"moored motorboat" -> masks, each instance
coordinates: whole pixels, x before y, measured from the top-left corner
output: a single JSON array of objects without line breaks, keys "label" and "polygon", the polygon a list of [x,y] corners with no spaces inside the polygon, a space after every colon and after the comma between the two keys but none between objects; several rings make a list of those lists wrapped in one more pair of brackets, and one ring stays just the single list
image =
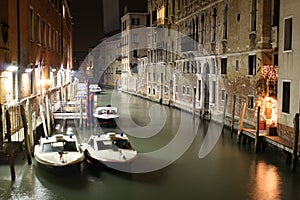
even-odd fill
[{"label": "moored motorboat", "polygon": [[114,133],[106,133],[108,134],[91,135],[87,142],[80,145],[80,148],[84,151],[85,157],[88,163],[96,164],[101,164],[110,168],[121,169],[126,165],[131,163],[137,156],[137,152],[131,145],[127,136],[122,133],[118,134]]},{"label": "moored motorboat", "polygon": [[79,166],[84,159],[84,154],[79,147],[79,145],[76,136],[71,134],[69,135],[58,134],[50,137],[44,137],[40,139],[39,144],[35,145],[34,150],[34,156],[37,163],[45,167],[50,168],[63,168],[74,167]]},{"label": "moored motorboat", "polygon": [[97,120],[100,126],[105,127],[115,127],[117,126],[116,121],[120,116],[116,107],[112,107],[108,105],[109,106],[101,107],[97,107],[93,115]]}]

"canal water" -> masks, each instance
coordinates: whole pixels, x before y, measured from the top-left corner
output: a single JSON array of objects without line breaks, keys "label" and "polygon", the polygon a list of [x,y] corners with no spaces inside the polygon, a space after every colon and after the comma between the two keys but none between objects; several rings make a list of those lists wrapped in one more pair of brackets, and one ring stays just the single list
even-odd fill
[{"label": "canal water", "polygon": [[111,105],[118,107],[121,115],[116,129],[106,129],[98,127],[79,127],[78,122],[74,123],[80,141],[85,140],[91,134],[99,134],[113,131],[126,133],[129,137],[133,146],[139,153],[138,157],[131,165],[124,168],[110,170],[102,167],[96,167],[83,163],[80,170],[60,173],[50,172],[38,166],[34,159],[31,167],[27,164],[25,154],[20,154],[15,161],[16,181],[11,183],[9,165],[0,165],[0,199],[27,199],[60,200],[94,199],[113,200],[117,199],[128,200],[143,199],[147,200],[158,199],[248,199],[252,200],[263,199],[300,199],[300,169],[295,173],[290,173],[290,165],[286,163],[284,155],[268,146],[264,153],[254,154],[253,146],[243,145],[237,145],[235,136],[230,136],[230,131],[225,129],[223,134],[221,126],[212,122],[204,121],[180,110],[156,104],[147,100],[116,91],[106,90],[95,98],[95,104],[99,106]]}]

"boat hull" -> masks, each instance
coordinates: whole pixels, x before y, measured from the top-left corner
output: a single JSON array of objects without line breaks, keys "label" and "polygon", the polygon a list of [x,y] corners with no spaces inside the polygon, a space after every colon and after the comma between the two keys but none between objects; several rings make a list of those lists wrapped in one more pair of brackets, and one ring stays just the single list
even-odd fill
[{"label": "boat hull", "polygon": [[131,171],[131,165],[135,158],[131,159],[132,160],[127,160],[126,162],[108,161],[100,160],[92,156],[91,155],[86,149],[84,153],[85,157],[85,161],[90,165],[97,167],[102,167],[104,168],[118,171],[129,172]]},{"label": "boat hull", "polygon": [[118,118],[111,118],[107,119],[101,118],[97,118],[97,120],[98,124],[102,127],[115,127],[117,126],[116,119]]}]

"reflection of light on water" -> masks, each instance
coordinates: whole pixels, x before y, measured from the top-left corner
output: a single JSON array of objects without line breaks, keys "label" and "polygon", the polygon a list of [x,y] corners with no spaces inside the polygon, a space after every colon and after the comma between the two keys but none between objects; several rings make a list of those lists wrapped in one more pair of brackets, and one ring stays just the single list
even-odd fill
[{"label": "reflection of light on water", "polygon": [[282,191],[280,190],[282,181],[275,166],[266,164],[267,163],[261,161],[256,164],[257,163],[253,163],[252,169],[250,173],[251,179],[250,187],[252,187],[250,197],[251,195],[251,199],[255,199],[266,200],[271,199],[273,200],[280,199],[281,193]]}]

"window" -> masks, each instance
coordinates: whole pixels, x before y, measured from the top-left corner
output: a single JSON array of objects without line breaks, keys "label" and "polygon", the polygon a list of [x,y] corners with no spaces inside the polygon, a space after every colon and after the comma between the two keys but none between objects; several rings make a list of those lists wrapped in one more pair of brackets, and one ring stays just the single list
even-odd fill
[{"label": "window", "polygon": [[279,22],[280,10],[280,0],[272,0],[274,1],[273,5],[274,3],[273,12],[273,26],[279,26]]},{"label": "window", "polygon": [[248,59],[249,59],[248,62],[249,62],[248,69],[248,75],[255,75],[256,73],[256,55],[250,55]]},{"label": "window", "polygon": [[184,85],[182,88],[182,94],[185,95],[185,94],[186,90],[185,92],[186,89]]},{"label": "window", "polygon": [[252,96],[248,96],[248,107],[249,109],[253,109],[254,107],[254,97]]},{"label": "window", "polygon": [[198,80],[198,99],[200,102],[201,98],[201,89],[202,85],[201,80]]},{"label": "window", "polygon": [[138,50],[134,49],[136,50],[133,50],[133,57],[136,58],[138,57]]},{"label": "window", "polygon": [[56,31],[56,50],[57,54],[59,50],[59,42],[58,31]]},{"label": "window", "polygon": [[285,52],[287,50],[292,50],[292,17],[288,18],[286,18],[284,24],[284,48]]},{"label": "window", "polygon": [[186,93],[189,97],[190,93],[190,87],[187,87],[186,89]]},{"label": "window", "polygon": [[133,34],[132,37],[133,43],[138,43],[139,42],[138,39],[138,34]]},{"label": "window", "polygon": [[52,33],[51,25],[49,23],[48,28],[48,39],[49,49],[48,47],[49,51],[52,47],[51,33]]},{"label": "window", "polygon": [[132,21],[132,25],[140,25],[140,18],[133,18],[131,19]]},{"label": "window", "polygon": [[34,41],[34,12],[33,8],[30,8],[30,40],[33,41]]},{"label": "window", "polygon": [[54,52],[55,50],[55,31],[53,27],[52,34],[52,48]]},{"label": "window", "polygon": [[251,31],[256,31],[256,25],[257,15],[256,17],[257,13],[256,15],[257,9],[257,0],[252,0],[252,4],[251,17]]},{"label": "window", "polygon": [[239,71],[239,60],[236,60],[236,64],[235,71]]},{"label": "window", "polygon": [[38,41],[37,39],[38,44],[41,44],[41,33],[42,35],[41,30],[41,19],[40,15],[37,15],[37,19],[38,33]]},{"label": "window", "polygon": [[227,39],[228,35],[228,28],[227,30],[228,26],[227,28],[228,24],[228,6],[226,3],[224,11],[224,20],[223,27],[224,25],[223,30],[223,39]]},{"label": "window", "polygon": [[212,22],[212,42],[215,42],[216,40],[216,27],[217,13],[217,9],[215,8],[213,9]]},{"label": "window", "polygon": [[282,100],[282,112],[287,113],[291,112],[290,111],[290,82],[286,81],[283,81],[283,90],[282,97],[283,95]]},{"label": "window", "polygon": [[204,44],[204,38],[205,30],[204,23],[205,17],[204,19],[204,14],[202,14],[201,17],[201,25],[200,29],[201,35],[200,44]]},{"label": "window", "polygon": [[221,74],[225,74],[223,75],[227,74],[227,58],[222,58],[221,61]]},{"label": "window", "polygon": [[211,95],[211,103],[215,103],[216,97],[215,93],[216,95],[216,82],[214,81],[213,80],[212,85],[211,92],[212,90]]},{"label": "window", "polygon": [[221,90],[221,100],[224,101],[226,97],[226,91],[225,90]]},{"label": "window", "polygon": [[277,66],[278,66],[278,54],[274,54],[274,64],[272,65]]},{"label": "window", "polygon": [[138,64],[136,63],[133,64],[132,72],[134,73],[138,73]]},{"label": "window", "polygon": [[61,34],[59,34],[59,40],[58,44],[59,48],[59,53],[60,55],[62,51],[61,46]]},{"label": "window", "polygon": [[46,47],[47,41],[47,25],[45,20],[43,20],[43,46]]}]

